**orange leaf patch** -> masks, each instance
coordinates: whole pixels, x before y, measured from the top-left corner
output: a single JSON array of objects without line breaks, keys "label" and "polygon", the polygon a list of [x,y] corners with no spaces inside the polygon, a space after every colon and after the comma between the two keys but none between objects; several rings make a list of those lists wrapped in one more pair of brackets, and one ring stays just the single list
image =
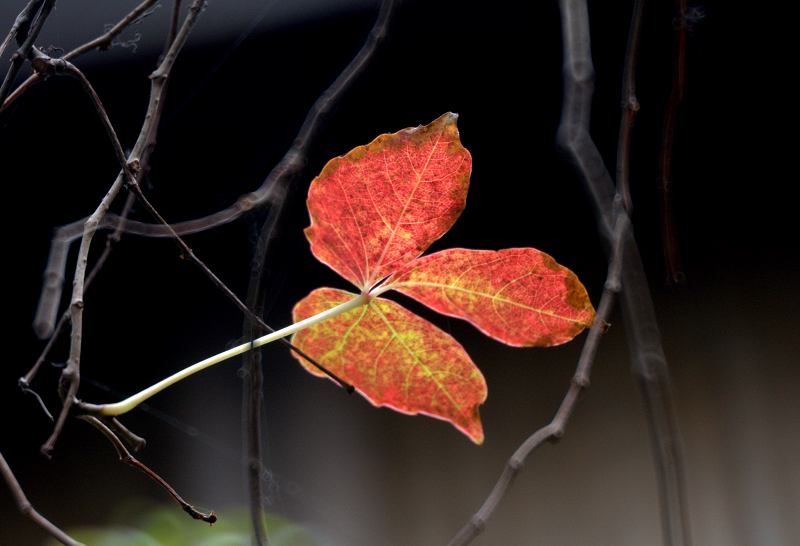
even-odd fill
[{"label": "orange leaf patch", "polygon": [[448,112],[427,126],[405,129],[397,133],[381,135],[368,145],[355,148],[344,156],[331,159],[311,184],[307,202],[311,223],[305,232],[315,256],[362,290],[368,290],[376,283],[422,253],[437,239],[449,230],[464,208],[471,169],[471,155],[461,145],[456,124],[457,116]]},{"label": "orange leaf patch", "polygon": [[498,251],[457,249],[449,249],[416,259],[390,279],[382,287],[396,290],[417,300],[440,313],[467,320],[489,336],[512,346],[553,346],[567,342],[593,322],[594,311],[584,287],[570,270],[560,265],[548,255],[533,248],[513,248]]},{"label": "orange leaf patch", "polygon": [[[376,406],[386,406],[407,414],[424,414],[449,421],[477,444],[484,440],[478,409],[488,396],[484,379],[460,344],[433,324],[389,300],[377,296],[395,289],[442,313],[470,321],[484,333],[507,344],[517,346],[550,346],[567,342],[592,323],[594,311],[585,289],[573,273],[545,254],[529,247],[496,251],[453,249],[419,257],[431,244],[449,230],[465,206],[471,168],[471,155],[460,143],[455,114],[447,113],[428,125],[384,135],[329,162],[311,184],[307,201],[311,223],[305,232],[314,255],[369,296],[369,303],[329,317],[295,334],[294,344],[354,387]],[[356,294],[321,287],[295,305],[294,320],[299,321],[354,299]],[[293,352],[311,374],[324,374]]]},{"label": "orange leaf patch", "polygon": [[[375,297],[367,304],[298,332],[291,342],[328,369],[357,387],[358,391],[375,406],[385,406],[407,414],[424,414],[449,421],[479,445],[484,439],[478,408],[487,398],[487,388],[483,376],[457,341],[431,323],[390,300]],[[330,288],[315,289],[293,309],[293,320],[297,322],[352,299],[356,294]],[[324,375],[316,368],[295,354],[309,372],[316,375]]]}]

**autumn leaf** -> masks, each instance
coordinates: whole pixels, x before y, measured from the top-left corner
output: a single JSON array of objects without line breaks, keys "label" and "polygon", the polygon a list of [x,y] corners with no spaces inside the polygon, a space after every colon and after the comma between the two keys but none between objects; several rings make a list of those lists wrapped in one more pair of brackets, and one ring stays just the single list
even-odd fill
[{"label": "autumn leaf", "polygon": [[394,289],[415,299],[441,313],[469,321],[486,334],[511,346],[551,346],[565,343],[591,324],[595,313],[585,289],[572,272],[559,264],[548,255],[533,248],[514,248],[497,251],[461,249],[449,249],[419,258],[409,263],[382,286],[381,290]]},{"label": "autumn leaf", "polygon": [[[451,249],[420,258],[421,254],[450,228],[465,207],[472,157],[460,144],[455,114],[445,114],[426,126],[386,134],[329,162],[311,184],[307,201],[311,223],[305,232],[315,256],[360,289],[360,295],[330,288],[316,289],[294,307],[295,346],[352,385],[373,404],[412,414],[424,414],[450,422],[478,444],[484,440],[478,409],[488,396],[483,376],[459,343],[433,324],[380,295],[391,290],[401,292],[444,314],[467,320],[491,337],[513,346],[550,346],[566,342],[592,323],[595,314],[585,289],[573,273],[542,252],[527,247],[500,251]],[[311,374],[324,375],[297,354],[293,354]]]},{"label": "autumn leaf", "polygon": [[[375,297],[368,304],[351,310],[296,334],[291,343],[314,357],[326,368],[356,385],[360,393],[376,406],[385,406],[407,414],[424,414],[450,421],[476,443],[482,443],[484,437],[477,407],[486,400],[487,390],[484,378],[460,344],[447,333],[391,300]],[[295,305],[293,316],[295,323],[352,299],[356,294],[330,288],[319,288]],[[298,356],[306,369],[313,374],[324,376],[317,368]]]},{"label": "autumn leaf", "polygon": [[449,230],[464,208],[471,169],[471,155],[461,145],[456,125],[457,115],[448,112],[429,125],[380,136],[368,145],[357,147],[344,156],[331,159],[311,184],[307,202],[311,223],[305,232],[314,255],[364,292],[412,259],[418,257],[437,239]]}]

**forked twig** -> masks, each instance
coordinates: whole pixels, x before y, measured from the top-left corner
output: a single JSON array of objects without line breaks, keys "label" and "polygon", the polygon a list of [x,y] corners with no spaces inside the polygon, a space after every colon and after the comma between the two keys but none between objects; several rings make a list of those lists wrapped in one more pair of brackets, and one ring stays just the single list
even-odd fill
[{"label": "forked twig", "polygon": [[[127,14],[123,18],[101,35],[92,40],[81,45],[70,51],[62,57],[66,60],[72,60],[94,49],[105,49],[112,43],[113,39],[131,24],[135,22],[146,13],[148,9],[154,5],[158,0],[144,0]],[[0,100],[0,112],[6,109],[28,89],[35,84],[43,80],[43,76],[38,73],[34,73],[25,80],[12,92],[4,100]]]},{"label": "forked twig", "polygon": [[[74,401],[80,381],[80,361],[82,341],[83,296],[89,248],[94,234],[100,222],[127,179],[134,178],[123,153],[122,162],[126,165],[85,225],[73,280],[73,292],[70,306],[72,331],[69,357],[61,378],[61,390],[63,405],[52,434],[41,448],[46,457],[50,455]],[[182,48],[204,4],[204,0],[194,0],[186,16],[176,37],[159,65],[151,75],[151,93],[147,111],[139,136],[130,156],[131,162],[144,154],[148,157],[155,143],[155,135],[163,107],[167,79],[178,54]],[[69,66],[69,61],[61,61],[65,67]]]},{"label": "forked twig", "polygon": [[[635,94],[635,64],[643,3],[637,0],[631,22],[631,33],[626,54],[623,88],[623,112],[619,132],[618,172],[623,186],[615,186],[589,133],[593,77],[588,9],[586,0],[560,0],[563,45],[564,95],[561,120],[558,131],[558,143],[567,154],[588,190],[595,209],[599,231],[606,244],[609,263],[609,273],[598,309],[598,317],[605,317],[610,310],[620,273],[622,278],[621,298],[634,373],[640,381],[658,469],[665,544],[671,545],[690,545],[678,432],[669,392],[669,374],[646,278],[627,214],[629,199],[628,180],[630,133],[638,106]],[[574,408],[580,391],[588,385],[588,372],[591,368],[599,337],[596,321],[586,340],[575,376],[554,419],[527,439],[510,459],[498,482],[480,509],[450,542],[451,546],[467,544],[480,533],[529,454],[546,440],[559,438]]]},{"label": "forked twig", "polygon": [[77,417],[90,424],[104,435],[113,446],[116,451],[120,461],[140,471],[168,492],[173,499],[180,505],[182,509],[194,519],[203,521],[210,524],[214,524],[217,520],[217,516],[213,511],[209,512],[205,512],[198,510],[179,495],[175,489],[158,474],[131,454],[124,444],[114,432],[102,420],[90,415],[82,415]]},{"label": "forked twig", "polygon": [[[632,227],[624,238],[621,303],[633,372],[639,382],[651,435],[660,487],[660,501],[665,544],[689,546],[690,538],[680,440],[671,399],[669,370],[663,349],[652,300]],[[606,228],[613,214],[614,185],[592,140],[589,131],[593,78],[588,10],[586,0],[560,0],[563,40],[565,91],[559,135],[559,143],[569,156],[589,191],[602,234],[608,233]],[[638,23],[634,17],[632,23],[635,29]],[[634,40],[628,47],[638,47]],[[628,94],[623,102],[631,102]]]}]

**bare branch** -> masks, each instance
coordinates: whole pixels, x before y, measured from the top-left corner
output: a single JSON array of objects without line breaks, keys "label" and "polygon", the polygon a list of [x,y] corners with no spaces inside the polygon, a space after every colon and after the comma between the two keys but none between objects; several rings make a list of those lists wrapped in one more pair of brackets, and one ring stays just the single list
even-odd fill
[{"label": "bare branch", "polygon": [[481,508],[450,542],[451,546],[468,544],[481,532],[530,453],[545,441],[560,438],[582,390],[587,386],[602,323],[610,311],[615,294],[622,288],[623,312],[634,371],[641,383],[659,474],[665,545],[690,545],[678,433],[669,391],[669,375],[651,299],[639,254],[627,214],[630,198],[628,190],[630,134],[639,105],[635,93],[635,72],[643,1],[636,0],[633,12],[623,80],[623,109],[618,143],[619,194],[589,133],[593,87],[593,70],[588,12],[586,0],[560,0],[563,39],[564,95],[561,120],[558,131],[558,142],[568,155],[590,193],[597,217],[599,230],[607,245],[609,271],[595,322],[584,345],[575,375],[558,411],[552,421],[529,437],[512,456],[499,480]]},{"label": "bare branch", "polygon": [[2,58],[9,44],[17,37],[18,33],[22,35],[23,39],[27,34],[33,16],[41,5],[42,0],[30,0],[16,18],[7,36],[0,45],[0,59]]},{"label": "bare branch", "polygon": [[644,0],[635,0],[632,13],[625,58],[623,73],[621,106],[622,112],[619,130],[617,152],[617,190],[622,197],[627,214],[632,215],[632,205],[630,187],[630,148],[631,134],[640,105],[636,93],[636,81],[635,74],[638,58],[642,17],[644,6]]},{"label": "bare branch", "polygon": [[[29,3],[14,23],[17,28],[15,32],[18,42],[22,41],[19,48],[12,57],[10,66],[0,87],[0,105],[4,102],[15,79],[25,60],[30,54],[34,44],[50,12],[55,4],[55,0],[41,0],[35,4]],[[29,22],[30,16],[38,10],[38,14],[31,24]]]},{"label": "bare branch", "polygon": [[659,161],[659,187],[661,195],[662,241],[668,284],[682,284],[686,279],[682,266],[677,233],[673,217],[672,188],[673,184],[672,161],[677,118],[684,96],[686,84],[686,55],[689,21],[688,0],[676,0],[677,15],[674,24],[673,47],[673,69],[671,89],[664,115],[662,134],[662,143]]},{"label": "bare branch", "polygon": [[531,454],[546,441],[556,441],[562,437],[576,406],[582,391],[588,388],[591,372],[602,335],[608,329],[608,320],[613,307],[615,298],[621,287],[621,272],[624,235],[628,228],[628,217],[622,212],[620,204],[614,235],[616,243],[613,249],[603,293],[599,303],[596,316],[585,341],[570,385],[553,419],[546,425],[537,430],[525,440],[509,459],[500,477],[481,507],[458,532],[447,546],[463,546],[468,544],[480,534]]},{"label": "bare branch", "polygon": [[[47,457],[51,453],[75,398],[80,381],[80,360],[82,340],[82,316],[85,279],[89,248],[94,234],[112,202],[122,188],[125,181],[135,180],[128,165],[137,163],[141,166],[142,158],[148,158],[155,144],[155,136],[163,108],[167,80],[179,52],[185,43],[198,15],[205,4],[204,0],[194,0],[174,40],[160,64],[151,75],[151,90],[150,99],[141,130],[130,157],[126,159],[123,153],[120,159],[124,167],[95,211],[86,222],[79,251],[75,273],[73,277],[73,292],[70,305],[72,331],[69,357],[61,378],[61,392],[64,403],[51,436],[42,447],[42,451]],[[75,73],[70,72],[78,78],[95,101],[96,107],[99,101],[90,85],[86,88],[87,82]],[[61,60],[50,65],[41,62],[46,70],[48,66],[70,68],[71,63]],[[109,124],[105,115],[104,125],[112,141],[116,138]],[[115,153],[119,156],[121,147],[115,146]]]},{"label": "bare branch", "polygon": [[115,431],[118,436],[123,440],[136,452],[138,452],[146,446],[146,440],[134,433],[120,422],[117,418],[113,417],[106,421],[108,426]]},{"label": "bare branch", "polygon": [[177,33],[180,16],[182,0],[173,0],[173,9],[171,18],[169,31],[167,35],[165,46],[165,50],[171,45],[174,40]]},{"label": "bare branch", "polygon": [[[242,311],[246,318],[256,324],[260,330],[268,332],[275,332],[275,329],[268,325],[263,319],[248,308],[222,280],[199,258],[179,235],[173,231],[172,236],[180,248],[183,256],[191,261],[206,275],[217,288],[221,291]],[[354,387],[334,373],[309,356],[299,348],[294,346],[288,339],[282,337],[279,341],[305,358],[308,358],[310,363],[349,392],[353,391]],[[134,180],[130,187],[132,192],[159,223],[167,229],[171,231],[171,226],[154,207],[143,193],[140,187]],[[258,336],[254,335],[251,339]]]},{"label": "bare branch", "polygon": [[[155,219],[164,225],[170,227],[140,190],[136,177],[140,172],[140,166],[137,159],[133,159],[129,164],[112,124],[99,97],[91,84],[82,72],[70,62],[62,59],[52,59],[37,51],[33,62],[36,69],[41,73],[61,73],[69,75],[77,79],[81,84],[85,92],[89,95],[112,145],[122,171],[122,177],[127,185],[145,206]],[[219,288],[247,314],[253,315],[249,310],[221,280],[198,258],[194,254],[191,249],[178,235],[173,233],[174,238],[184,252],[212,281]],[[315,362],[316,366],[335,380],[352,391],[352,386],[342,381],[334,374]],[[251,317],[256,323],[261,324],[269,331],[274,331],[258,317]],[[76,392],[68,392],[67,399],[74,399]],[[64,425],[61,417],[56,423],[56,433],[59,429],[59,424]],[[75,306],[71,307],[71,319],[75,320]],[[76,360],[71,354],[67,367]],[[109,191],[109,202],[114,198]],[[284,342],[289,346],[294,348],[289,341]],[[100,203],[107,210],[108,204]],[[62,409],[62,415],[66,414]]]},{"label": "bare branch", "polygon": [[[115,37],[131,24],[140,19],[158,0],[144,0],[130,12],[103,34],[94,39],[79,46],[64,55],[64,60],[72,60],[96,48],[101,49],[107,49]],[[26,90],[36,83],[44,79],[39,73],[34,73],[24,81],[11,93],[7,96],[5,100],[0,100],[0,113],[4,110],[23,94]]]},{"label": "bare branch", "polygon": [[120,461],[140,471],[168,492],[173,499],[180,505],[182,509],[194,519],[203,521],[210,524],[214,524],[217,520],[217,516],[213,511],[209,512],[204,512],[198,510],[179,495],[175,489],[158,474],[131,454],[116,434],[104,423],[99,419],[93,416],[87,415],[82,415],[77,417],[90,424],[102,433],[109,441],[113,446],[116,451]]},{"label": "bare branch", "polygon": [[[670,394],[670,377],[648,284],[632,229],[624,237],[622,308],[633,371],[639,381],[646,408],[659,404],[657,410],[647,412],[659,477],[663,527],[665,543],[671,545],[689,545],[690,539],[680,441]],[[565,91],[559,135],[559,142],[575,165],[589,191],[602,233],[608,233],[607,227],[614,210],[611,198],[615,188],[589,133],[590,108],[593,89],[589,21],[586,0],[560,0],[563,39]],[[638,47],[635,41],[629,43],[629,47]]]},{"label": "bare branch", "polygon": [[[258,316],[262,315],[264,302],[263,289],[268,281],[264,268],[275,229],[279,224],[291,181],[305,165],[308,148],[326,115],[354,80],[359,77],[373,56],[375,51],[386,35],[388,26],[395,4],[394,0],[383,0],[377,18],[362,48],[328,88],[320,96],[311,107],[291,147],[269,174],[259,189],[240,198],[235,206],[256,206],[269,201],[271,205],[268,218],[261,227],[256,249],[252,259],[246,304]],[[261,516],[263,510],[261,444],[262,369],[260,351],[250,351],[245,357],[246,380],[243,385],[243,425],[245,429],[245,447],[247,454],[248,484],[251,519],[255,543],[259,546],[267,543],[266,533]],[[243,325],[244,335],[254,337],[254,323],[247,319]]]},{"label": "bare branch", "polygon": [[144,0],[105,32],[101,35],[90,41],[85,43],[70,51],[64,55],[64,60],[72,60],[94,49],[104,50],[109,48],[112,43],[114,38],[117,36],[130,25],[139,20],[158,0]]},{"label": "bare branch", "polygon": [[3,478],[12,494],[14,501],[21,513],[29,518],[45,531],[61,543],[68,546],[85,546],[72,538],[48,520],[37,511],[29,501],[1,452],[0,453],[0,474]]}]

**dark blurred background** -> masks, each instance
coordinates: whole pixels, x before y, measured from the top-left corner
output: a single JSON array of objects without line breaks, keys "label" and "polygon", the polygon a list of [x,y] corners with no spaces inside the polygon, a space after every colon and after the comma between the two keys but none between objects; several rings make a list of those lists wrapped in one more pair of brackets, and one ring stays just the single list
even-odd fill
[{"label": "dark blurred background", "polygon": [[[687,97],[679,118],[675,155],[675,214],[687,282],[668,288],[662,255],[657,169],[662,119],[671,76],[672,2],[648,2],[638,76],[641,111],[634,135],[632,173],[635,226],[662,328],[684,443],[692,527],[696,545],[800,545],[800,458],[798,385],[798,258],[791,143],[778,135],[792,103],[777,14],[730,2],[708,1],[689,39]],[[308,168],[296,179],[268,268],[274,272],[267,321],[275,327],[289,323],[291,306],[317,285],[345,287],[343,281],[312,257],[304,238],[306,185],[328,160],[382,133],[429,122],[445,111],[458,112],[462,140],[473,154],[474,168],[467,210],[435,248],[537,246],[577,273],[597,304],[606,266],[587,195],[554,144],[562,97],[560,21],[556,2],[494,3],[404,0],[391,23],[389,36],[366,73],[335,107],[310,150]],[[552,417],[569,383],[583,339],[548,351],[505,348],[461,322],[425,314],[460,340],[486,376],[490,396],[482,411],[487,442],[478,448],[444,422],[379,410],[304,372],[279,344],[265,349],[266,487],[269,509],[301,523],[327,545],[443,545],[479,506],[518,443]],[[309,107],[358,50],[376,15],[375,1],[210,1],[175,68],[146,190],[164,217],[174,222],[214,212],[257,186],[289,147]],[[0,180],[4,213],[4,357],[0,365],[1,449],[36,508],[63,527],[107,524],[125,498],[167,499],[141,475],[117,462],[111,446],[85,423],[69,422],[50,462],[37,451],[52,427],[34,400],[15,386],[42,348],[31,329],[52,229],[90,214],[118,171],[113,154],[91,106],[74,81],[54,78],[33,88],[0,118]],[[638,389],[630,373],[620,316],[616,315],[600,349],[592,382],[560,444],[536,452],[478,541],[477,545],[658,545],[661,539],[655,471]],[[124,237],[86,299],[81,398],[111,402],[239,341],[242,317],[179,252],[172,241]],[[136,411],[123,420],[150,442],[141,456],[193,502],[220,511],[245,504],[240,431],[241,384],[238,359],[202,373],[152,399],[149,411]],[[93,52],[76,61],[95,85],[125,146],[133,145],[146,106],[149,82],[169,20],[171,4],[165,3],[106,52]],[[622,64],[632,1],[590,4],[596,81],[592,133],[613,173]],[[188,239],[194,250],[237,294],[244,295],[257,228],[254,216]],[[135,1],[101,2],[59,2],[38,43],[68,50],[98,34],[134,6]],[[41,545],[45,535],[17,513],[4,484],[0,489],[0,546]],[[55,410],[58,369],[48,365],[33,385]],[[8,29],[25,1],[7,0],[0,7],[0,29]],[[55,364],[66,360],[67,342],[61,341],[51,356]]]}]

